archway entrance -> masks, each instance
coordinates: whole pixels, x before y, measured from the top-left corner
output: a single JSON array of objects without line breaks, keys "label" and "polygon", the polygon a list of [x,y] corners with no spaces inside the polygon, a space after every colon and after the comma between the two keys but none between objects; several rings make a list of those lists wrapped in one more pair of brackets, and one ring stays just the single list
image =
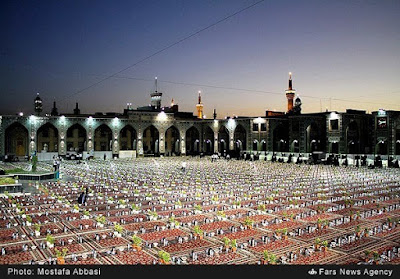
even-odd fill
[{"label": "archway entrance", "polygon": [[240,124],[238,124],[235,129],[234,135],[235,149],[235,156],[240,156],[240,154],[241,152],[246,150],[247,146],[246,145],[247,140],[247,136],[245,128]]},{"label": "archway entrance", "polygon": [[267,144],[265,140],[262,140],[261,143],[261,148],[262,150],[260,151],[266,152],[267,150]]},{"label": "archway entrance", "polygon": [[151,125],[144,130],[143,135],[143,148],[144,154],[151,154],[156,155],[154,154],[159,154],[159,133],[158,129]]},{"label": "archway entrance", "polygon": [[253,143],[253,149],[252,147],[253,151],[257,152],[259,149],[259,144],[258,140],[254,140]]},{"label": "archway entrance", "polygon": [[50,123],[46,123],[39,128],[37,132],[37,151],[40,152],[58,152],[58,131],[56,127]]},{"label": "archway entrance", "polygon": [[8,127],[5,131],[5,154],[11,156],[24,156],[29,155],[29,135],[28,131],[21,123],[15,122]]},{"label": "archway entrance", "polygon": [[278,152],[288,152],[289,150],[289,142],[288,144],[289,138],[288,129],[285,128],[283,124],[279,124],[273,131],[273,151]]},{"label": "archway entrance", "polygon": [[173,155],[180,155],[180,137],[179,130],[174,126],[172,126],[166,130],[165,135],[165,149],[166,155],[172,156]]},{"label": "archway entrance", "polygon": [[334,154],[339,154],[339,143],[337,142],[332,142],[331,145],[331,150],[330,152]]},{"label": "archway entrance", "polygon": [[301,152],[300,151],[299,142],[298,140],[293,140],[292,145],[292,149],[291,147],[292,152],[297,153]]},{"label": "archway entrance", "polygon": [[219,153],[223,154],[227,154],[229,151],[229,133],[227,129],[224,125],[222,125],[219,130],[218,135],[219,149]]},{"label": "archway entrance", "polygon": [[81,152],[85,150],[86,149],[85,145],[86,139],[86,130],[79,124],[73,124],[67,131],[67,139],[66,137],[67,143],[67,151],[74,151]]},{"label": "archway entrance", "polygon": [[243,142],[242,144],[241,140],[236,140],[235,143],[235,152],[238,156],[243,150]]},{"label": "archway entrance", "polygon": [[137,142],[137,134],[135,129],[130,125],[126,125],[125,127],[121,129],[119,137],[120,145],[120,150],[136,150]]},{"label": "archway entrance", "polygon": [[193,126],[187,130],[185,135],[186,149],[186,154],[189,155],[195,155],[199,154],[200,150],[200,142],[199,131]]},{"label": "archway entrance", "polygon": [[307,141],[306,139],[307,147],[306,149],[308,153],[311,153],[315,151],[321,151],[321,139],[320,139],[318,126],[313,122],[313,123],[308,126],[306,130],[306,135]]},{"label": "archway entrance", "polygon": [[359,152],[359,139],[358,126],[356,122],[355,121],[351,121],[347,127],[346,129],[347,147],[347,153],[350,154],[358,154]]},{"label": "archway entrance", "polygon": [[97,151],[112,151],[112,130],[107,126],[108,125],[102,124],[95,130],[94,135],[94,150]]},{"label": "archway entrance", "polygon": [[378,142],[376,146],[376,154],[379,155],[386,155],[388,154],[387,150],[388,148],[387,141],[382,140]]},{"label": "archway entrance", "polygon": [[210,155],[214,153],[214,133],[212,129],[208,126],[206,126],[204,132],[203,137],[203,141],[204,147],[203,145],[203,150],[206,155]]}]

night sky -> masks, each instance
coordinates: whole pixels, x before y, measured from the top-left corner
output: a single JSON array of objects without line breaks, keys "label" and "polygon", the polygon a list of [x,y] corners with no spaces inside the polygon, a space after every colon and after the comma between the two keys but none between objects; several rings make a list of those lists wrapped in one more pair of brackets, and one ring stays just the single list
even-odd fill
[{"label": "night sky", "polygon": [[318,112],[328,110],[344,111],[348,108],[376,111],[380,108],[400,110],[399,68],[400,64],[400,1],[378,1],[324,0],[308,1],[266,0],[246,9],[260,0],[145,0],[139,1],[47,0],[29,1],[2,1],[0,12],[1,30],[0,59],[0,114],[15,114],[21,110],[27,115],[33,113],[33,101],[38,91],[44,103],[44,112],[49,113],[55,99],[60,113],[71,113],[77,101],[82,113],[109,112],[122,112],[128,102],[132,102],[134,108],[150,104],[150,93],[155,89],[154,78],[158,76],[158,90],[163,92],[162,105],[169,106],[172,97],[181,111],[195,111],[197,92],[201,89],[205,115],[211,119],[213,109],[217,108],[218,118],[235,115],[244,116],[264,116],[266,110],[286,111],[285,89],[288,85],[288,71],[293,73],[293,85],[303,102],[302,112]]}]

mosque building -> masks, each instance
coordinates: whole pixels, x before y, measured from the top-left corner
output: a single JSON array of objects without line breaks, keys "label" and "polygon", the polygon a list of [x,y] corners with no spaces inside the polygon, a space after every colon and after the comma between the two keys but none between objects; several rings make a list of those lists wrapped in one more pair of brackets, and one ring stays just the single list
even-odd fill
[{"label": "mosque building", "polygon": [[156,88],[150,95],[150,105],[134,108],[130,102],[122,113],[101,113],[87,114],[81,113],[78,102],[72,113],[59,113],[55,100],[50,114],[43,114],[43,102],[38,93],[34,100],[34,114],[30,116],[18,115],[0,115],[0,160],[15,158],[21,159],[36,154],[40,160],[49,160],[55,155],[69,158],[75,154],[81,154],[82,158],[92,156],[101,158],[105,155],[110,158],[115,157],[123,158],[145,156],[176,156],[220,153],[228,154],[232,157],[241,157],[252,153],[261,159],[270,160],[275,156],[286,158],[291,154],[296,157],[308,157],[316,153],[325,158],[330,154],[349,157],[366,156],[372,161],[378,155],[389,160],[393,158],[400,159],[400,111],[381,110],[370,113],[365,111],[348,109],[344,112],[330,111],[314,113],[301,113],[302,102],[293,86],[292,74],[289,72],[289,85],[285,93],[287,101],[287,108],[286,112],[266,111],[265,115],[257,117],[229,117],[218,120],[215,108],[212,119],[204,116],[201,92],[198,92],[198,102],[195,106],[197,115],[190,112],[180,112],[177,104],[172,99],[171,106],[162,106],[162,92],[158,92],[157,77],[155,81]]}]

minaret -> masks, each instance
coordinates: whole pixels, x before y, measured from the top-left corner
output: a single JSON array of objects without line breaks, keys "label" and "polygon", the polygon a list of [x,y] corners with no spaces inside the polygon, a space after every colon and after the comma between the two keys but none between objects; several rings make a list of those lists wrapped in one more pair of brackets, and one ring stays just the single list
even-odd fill
[{"label": "minaret", "polygon": [[203,117],[203,105],[201,101],[201,91],[199,91],[198,94],[198,104],[196,105],[197,111],[197,118],[202,119]]},{"label": "minaret", "polygon": [[51,112],[51,116],[58,116],[58,110],[56,106],[56,101],[53,102],[53,107]]},{"label": "minaret", "polygon": [[160,110],[161,108],[161,101],[162,93],[160,92],[158,92],[158,88],[157,77],[155,77],[155,92],[154,92],[150,94],[151,98],[151,107],[152,107],[157,110]]},{"label": "minaret", "polygon": [[286,92],[286,96],[288,103],[287,113],[293,110],[293,100],[295,96],[295,92],[296,92],[292,87],[292,76],[290,71],[289,73],[289,85],[288,89],[284,92]]},{"label": "minaret", "polygon": [[74,110],[74,115],[79,115],[80,114],[80,110],[78,106],[78,102],[76,102],[76,106]]},{"label": "minaret", "polygon": [[37,116],[39,116],[43,109],[43,106],[42,101],[39,95],[39,93],[37,93],[37,95],[34,101],[34,105],[35,105],[34,109],[36,117]]},{"label": "minaret", "polygon": [[302,103],[301,100],[299,96],[297,96],[297,98],[295,100],[295,107],[299,108],[301,111],[301,107]]}]

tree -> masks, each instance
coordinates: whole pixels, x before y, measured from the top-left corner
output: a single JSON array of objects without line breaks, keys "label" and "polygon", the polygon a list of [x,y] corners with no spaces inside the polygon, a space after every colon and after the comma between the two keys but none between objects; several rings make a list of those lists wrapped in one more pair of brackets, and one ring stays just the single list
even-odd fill
[{"label": "tree", "polygon": [[35,154],[32,158],[32,172],[36,172],[37,168],[37,165],[38,159],[36,155]]}]

